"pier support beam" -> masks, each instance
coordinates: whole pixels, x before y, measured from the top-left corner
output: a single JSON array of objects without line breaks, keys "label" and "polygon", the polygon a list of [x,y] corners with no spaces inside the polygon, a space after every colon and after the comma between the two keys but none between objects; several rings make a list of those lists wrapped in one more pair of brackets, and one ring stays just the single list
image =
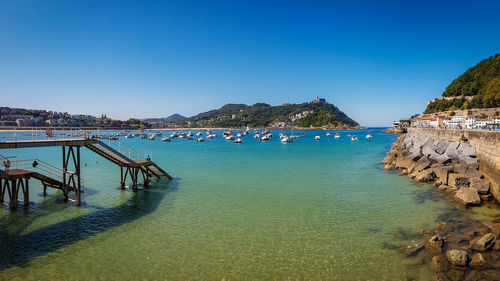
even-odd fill
[{"label": "pier support beam", "polygon": [[4,195],[5,193],[4,182],[0,177],[0,203],[4,203]]},{"label": "pier support beam", "polygon": [[[69,198],[68,194],[69,190],[69,187],[72,187],[75,193],[75,199],[77,207],[81,204],[81,181],[80,148],[79,146],[69,146],[66,154],[66,146],[62,146],[63,160],[63,187],[62,187],[64,199],[66,202]],[[68,168],[71,161],[72,160],[74,168],[74,172],[69,172]],[[76,156],[75,153],[75,147],[76,147]]]}]

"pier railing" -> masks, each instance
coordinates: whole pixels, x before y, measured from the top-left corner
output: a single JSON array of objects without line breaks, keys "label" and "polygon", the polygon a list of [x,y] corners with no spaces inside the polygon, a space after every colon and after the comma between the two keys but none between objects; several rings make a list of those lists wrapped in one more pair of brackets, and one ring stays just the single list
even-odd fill
[{"label": "pier railing", "polygon": [[77,127],[71,127],[67,128],[33,128],[30,130],[17,130],[15,129],[7,134],[0,134],[0,141],[38,140],[47,139],[53,139],[55,140],[60,139],[87,138],[94,137],[99,139],[115,150],[126,156],[130,159],[137,160],[152,160],[152,151],[138,151],[133,148],[119,139],[117,133],[110,132],[101,128],[97,128],[94,130],[83,130]]},{"label": "pier railing", "polygon": [[110,147],[132,160],[152,160],[152,151],[143,151],[141,152],[136,150],[127,144],[122,141],[118,138],[114,138],[115,134],[112,133],[101,128],[100,127],[97,133],[101,135],[100,139],[106,139],[106,144]]}]

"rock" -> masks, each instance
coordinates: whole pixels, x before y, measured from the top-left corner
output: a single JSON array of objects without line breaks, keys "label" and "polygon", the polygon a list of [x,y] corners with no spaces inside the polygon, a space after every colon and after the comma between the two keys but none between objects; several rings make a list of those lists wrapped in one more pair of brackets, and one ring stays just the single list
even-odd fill
[{"label": "rock", "polygon": [[432,181],[435,177],[435,175],[432,169],[430,168],[426,168],[428,169],[423,170],[420,172],[415,176],[415,180],[418,182],[425,182]]},{"label": "rock", "polygon": [[485,274],[481,271],[475,270],[471,270],[463,280],[466,281],[481,281],[488,280]]},{"label": "rock", "polygon": [[421,157],[416,163],[415,170],[419,172],[429,167],[431,163],[431,161],[425,157]]},{"label": "rock", "polygon": [[449,250],[451,251],[447,251],[446,256],[449,262],[454,265],[457,266],[463,266],[461,267],[467,266],[470,260],[470,258],[466,251],[459,250]]},{"label": "rock", "polygon": [[408,158],[402,156],[398,156],[396,159],[395,164],[396,168],[405,168],[409,167],[409,166],[411,162]]},{"label": "rock", "polygon": [[468,166],[466,173],[464,174],[468,177],[472,179],[475,178],[479,179],[481,176],[481,175],[478,170],[474,167],[470,166],[469,168]]},{"label": "rock", "polygon": [[477,269],[487,269],[491,267],[488,263],[480,253],[477,253],[473,255],[470,263],[470,266]]},{"label": "rock", "polygon": [[472,242],[471,240],[472,248],[473,249],[479,251],[485,251],[492,247],[496,239],[496,237],[495,235],[491,233],[488,233],[483,236],[477,239],[472,240],[475,242]]},{"label": "rock", "polygon": [[450,159],[458,159],[458,153],[456,148],[458,147],[458,143],[452,142],[446,149],[444,154]]},{"label": "rock", "polygon": [[434,154],[438,154],[430,147],[426,146],[422,148],[422,154],[427,157],[429,157],[429,155]]},{"label": "rock", "polygon": [[492,251],[500,251],[500,240],[496,240],[492,248],[491,247]]},{"label": "rock", "polygon": [[412,161],[410,165],[407,169],[408,173],[409,174],[413,173],[416,165],[416,163]]},{"label": "rock", "polygon": [[459,155],[458,157],[459,159],[459,163],[461,163],[465,165],[478,165],[478,161],[477,158],[474,157],[466,156]]},{"label": "rock", "polygon": [[386,164],[385,166],[384,164],[384,169],[387,170],[391,170],[396,168],[397,167],[393,164]]},{"label": "rock", "polygon": [[466,206],[474,205],[478,205],[482,202],[476,190],[472,188],[466,188],[464,187],[459,189],[455,195],[455,199],[461,203]]},{"label": "rock", "polygon": [[462,156],[467,156],[469,157],[474,156],[474,157],[476,156],[476,152],[474,148],[469,145],[464,143],[460,143],[459,147],[457,149],[458,154]]},{"label": "rock", "polygon": [[455,281],[463,280],[462,279],[465,274],[465,271],[461,270],[462,269],[452,268],[447,274],[450,280]]},{"label": "rock", "polygon": [[425,247],[429,252],[434,253],[441,253],[444,241],[443,238],[438,235],[436,235],[432,237],[426,242]]},{"label": "rock", "polygon": [[431,261],[431,269],[436,272],[444,272],[448,270],[448,262],[443,256],[439,255],[440,256],[433,256],[432,260]]},{"label": "rock", "polygon": [[406,248],[406,254],[410,257],[416,256],[419,253],[425,248],[424,246],[420,246],[417,244],[413,245],[411,245]]},{"label": "rock", "polygon": [[452,227],[446,223],[442,222],[437,222],[435,229],[440,232],[444,233],[449,232],[452,230]]},{"label": "rock", "polygon": [[443,273],[439,273],[435,275],[433,280],[436,281],[449,281],[450,279]]},{"label": "rock", "polygon": [[452,160],[445,154],[441,154],[443,155],[438,155],[435,160],[438,163],[443,164],[448,163]]},{"label": "rock", "polygon": [[437,178],[439,178],[442,183],[447,185],[448,183],[448,175],[452,168],[451,166],[439,166],[438,164],[438,166],[434,168],[434,172]]},{"label": "rock", "polygon": [[464,234],[464,237],[469,240],[470,240],[476,237],[479,233],[476,231],[472,229],[468,231],[467,230]]},{"label": "rock", "polygon": [[416,161],[422,157],[422,155],[421,148],[416,146],[414,147],[412,147],[409,151],[409,153],[407,157],[413,161]]},{"label": "rock", "polygon": [[449,173],[448,176],[448,185],[452,187],[458,188],[465,187],[469,187],[470,183],[470,179],[466,176],[464,174],[454,173]]},{"label": "rock", "polygon": [[490,190],[490,182],[486,180],[478,178],[472,178],[470,183],[470,187],[473,188],[475,188],[478,192],[480,194],[488,194]]},{"label": "rock", "polygon": [[491,200],[493,199],[491,198],[493,198],[491,194],[481,194],[480,197],[482,202],[487,202]]},{"label": "rock", "polygon": [[434,147],[433,147],[435,152],[441,155],[445,152],[448,146],[449,145],[447,141],[443,140],[436,140],[434,143]]}]

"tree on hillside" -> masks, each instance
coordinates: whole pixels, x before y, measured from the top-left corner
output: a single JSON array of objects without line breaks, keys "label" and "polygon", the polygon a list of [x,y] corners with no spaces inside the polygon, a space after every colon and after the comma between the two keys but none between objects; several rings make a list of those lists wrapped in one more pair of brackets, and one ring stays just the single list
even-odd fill
[{"label": "tree on hillside", "polygon": [[500,107],[500,78],[494,78],[487,84],[485,94],[483,98],[483,106],[486,107]]}]

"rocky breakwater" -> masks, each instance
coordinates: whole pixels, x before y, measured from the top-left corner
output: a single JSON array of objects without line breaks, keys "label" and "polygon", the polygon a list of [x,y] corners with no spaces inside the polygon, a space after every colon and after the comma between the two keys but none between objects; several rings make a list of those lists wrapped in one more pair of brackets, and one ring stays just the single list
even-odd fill
[{"label": "rocky breakwater", "polygon": [[455,142],[442,137],[412,131],[399,137],[392,146],[386,157],[382,162],[385,170],[399,169],[403,175],[405,174],[419,182],[431,182],[440,190],[448,192],[454,195],[455,200],[466,206],[479,205],[483,203],[494,199],[490,191],[491,184],[479,171],[479,164],[476,154],[475,148],[466,143]]}]

